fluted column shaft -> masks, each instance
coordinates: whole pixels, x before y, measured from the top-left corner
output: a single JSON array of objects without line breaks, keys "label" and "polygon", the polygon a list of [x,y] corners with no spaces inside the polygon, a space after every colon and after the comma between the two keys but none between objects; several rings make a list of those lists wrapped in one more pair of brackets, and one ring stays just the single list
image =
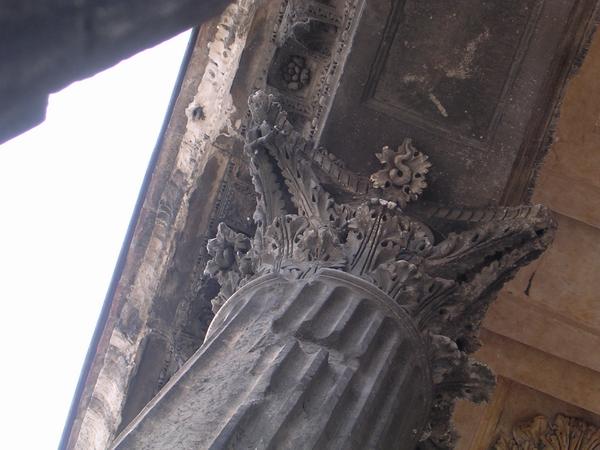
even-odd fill
[{"label": "fluted column shaft", "polygon": [[306,279],[290,280],[275,274],[261,277],[240,289],[220,310],[212,323],[205,344],[124,432],[114,447],[120,449],[407,449],[414,449],[429,415],[432,385],[427,357],[421,339],[410,318],[390,298],[362,279],[335,270],[324,270]]}]

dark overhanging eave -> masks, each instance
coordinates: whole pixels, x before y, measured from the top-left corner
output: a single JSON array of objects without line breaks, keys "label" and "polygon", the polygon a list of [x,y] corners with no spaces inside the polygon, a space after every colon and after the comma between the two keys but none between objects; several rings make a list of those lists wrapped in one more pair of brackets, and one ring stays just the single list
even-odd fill
[{"label": "dark overhanging eave", "polygon": [[184,80],[185,74],[195,46],[199,31],[199,27],[195,26],[192,31],[172,93],[164,120],[149,162],[128,227],[106,295],[101,310],[82,368],[60,440],[58,449],[67,450],[84,391],[96,356],[102,336],[108,321],[115,294],[123,273],[136,228],[140,219],[142,208],[147,195],[151,179],[156,167],[164,140],[175,105]]}]

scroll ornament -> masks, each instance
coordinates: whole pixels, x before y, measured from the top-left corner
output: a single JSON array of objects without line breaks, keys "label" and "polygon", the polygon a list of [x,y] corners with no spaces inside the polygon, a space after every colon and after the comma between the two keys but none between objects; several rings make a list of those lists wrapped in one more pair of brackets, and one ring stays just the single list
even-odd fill
[{"label": "scroll ornament", "polygon": [[406,206],[407,202],[416,200],[426,187],[426,176],[431,166],[427,156],[417,150],[412,144],[412,140],[407,138],[397,150],[393,152],[387,145],[383,148],[381,153],[375,154],[384,167],[379,171],[373,174],[370,179],[375,188],[382,188],[386,199],[398,201],[402,206]]}]

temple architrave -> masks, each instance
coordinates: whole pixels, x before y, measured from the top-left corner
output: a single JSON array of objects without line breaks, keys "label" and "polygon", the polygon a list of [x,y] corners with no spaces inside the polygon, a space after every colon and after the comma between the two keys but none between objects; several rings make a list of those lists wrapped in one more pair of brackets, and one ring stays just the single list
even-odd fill
[{"label": "temple architrave", "polygon": [[369,449],[434,450],[600,449],[600,118],[600,36],[593,34],[600,12],[597,0],[236,0],[219,13],[205,15],[195,31],[134,223],[86,364],[61,446],[65,449]]}]

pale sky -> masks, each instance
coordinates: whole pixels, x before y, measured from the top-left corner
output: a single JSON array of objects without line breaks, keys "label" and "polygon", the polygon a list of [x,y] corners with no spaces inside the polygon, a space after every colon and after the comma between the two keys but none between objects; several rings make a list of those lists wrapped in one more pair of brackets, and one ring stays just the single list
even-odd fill
[{"label": "pale sky", "polygon": [[2,212],[0,223],[0,337],[3,361],[0,380],[2,388],[2,432],[0,436],[0,449],[52,449],[57,448],[79,375],[156,139],[159,133],[189,37],[186,32],[156,47],[141,53],[91,78],[73,84],[50,98],[46,122],[0,146],[0,196]]}]

